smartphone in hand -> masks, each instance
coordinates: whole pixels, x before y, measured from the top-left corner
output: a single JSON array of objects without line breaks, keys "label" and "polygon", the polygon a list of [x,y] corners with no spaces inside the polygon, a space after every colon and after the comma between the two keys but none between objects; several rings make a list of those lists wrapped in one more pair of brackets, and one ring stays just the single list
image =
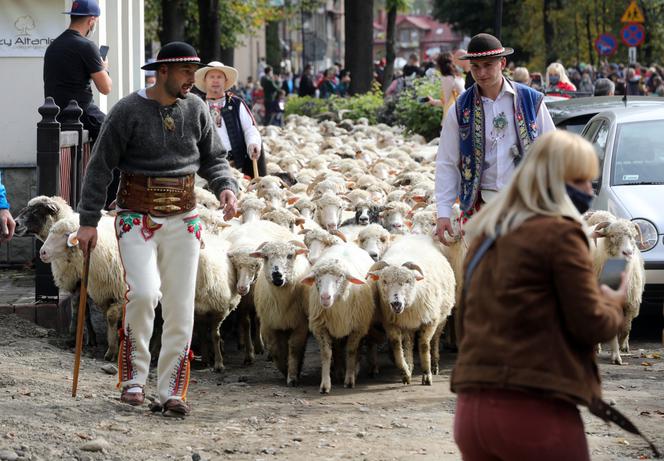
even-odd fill
[{"label": "smartphone in hand", "polygon": [[427,96],[423,96],[425,97],[420,97],[418,98],[418,102],[423,103],[425,103],[429,101],[429,97]]},{"label": "smartphone in hand", "polygon": [[105,60],[107,56],[109,50],[109,46],[105,45],[102,45],[100,48],[100,53],[102,60]]},{"label": "smartphone in hand", "polygon": [[599,280],[600,284],[604,284],[610,287],[611,289],[616,290],[620,287],[621,279],[621,275],[625,270],[627,261],[625,259],[617,258],[613,258],[607,260],[605,265],[600,275]]}]

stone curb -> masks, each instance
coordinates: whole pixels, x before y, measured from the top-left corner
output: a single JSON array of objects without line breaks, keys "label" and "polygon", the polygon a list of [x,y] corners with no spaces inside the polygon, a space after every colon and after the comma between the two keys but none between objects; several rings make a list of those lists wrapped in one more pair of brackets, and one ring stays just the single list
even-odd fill
[{"label": "stone curb", "polygon": [[0,304],[0,314],[14,314],[38,325],[44,328],[56,330],[57,334],[63,334],[68,331],[69,321],[69,307],[68,303],[62,302],[59,304],[52,303],[36,304]]}]

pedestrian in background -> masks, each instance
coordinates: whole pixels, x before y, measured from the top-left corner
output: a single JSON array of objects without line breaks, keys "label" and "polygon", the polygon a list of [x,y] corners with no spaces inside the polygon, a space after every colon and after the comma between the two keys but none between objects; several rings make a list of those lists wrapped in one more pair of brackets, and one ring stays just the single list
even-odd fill
[{"label": "pedestrian in background", "polygon": [[325,72],[323,80],[320,83],[318,88],[319,90],[319,97],[322,99],[326,99],[333,95],[338,95],[338,90],[336,80],[336,69],[333,65],[333,67],[328,68]]},{"label": "pedestrian in background", "polygon": [[278,92],[280,89],[280,84],[273,74],[273,70],[271,66],[266,66],[264,70],[264,74],[260,81],[263,92],[265,111],[265,117],[264,124],[268,125],[273,113],[275,109],[275,102]]},{"label": "pedestrian in background", "polygon": [[590,405],[601,396],[601,382],[595,359],[596,345],[615,336],[621,329],[626,291],[624,276],[618,291],[598,285],[591,258],[588,239],[581,215],[589,209],[593,198],[592,183],[600,170],[593,146],[579,136],[565,131],[556,131],[542,136],[532,145],[528,156],[517,170],[510,184],[466,226],[466,236],[471,242],[466,260],[464,286],[456,317],[458,355],[451,377],[451,390],[458,394],[454,423],[454,437],[465,461],[492,460],[584,461],[590,459],[583,423],[576,405]]},{"label": "pedestrian in background", "polygon": [[560,63],[554,62],[547,67],[546,74],[546,86],[545,91],[546,95],[563,97],[568,99],[572,97],[570,93],[576,92],[576,87],[571,82],[568,77],[564,67]]},{"label": "pedestrian in background", "polygon": [[436,62],[439,70],[442,75],[441,83],[440,98],[436,99],[429,97],[428,102],[431,106],[443,107],[443,115],[455,103],[457,99],[465,90],[465,80],[460,76],[454,63],[454,58],[451,53],[447,52],[438,55]]},{"label": "pedestrian in background", "polygon": [[613,96],[615,91],[615,84],[610,80],[606,78],[600,78],[596,80],[594,87],[594,91],[593,96]]},{"label": "pedestrian in background", "polygon": [[6,189],[2,182],[2,176],[0,172],[0,243],[11,240],[14,234],[15,228],[15,222],[9,210],[10,206],[6,196]]},{"label": "pedestrian in background", "polygon": [[302,73],[299,84],[298,91],[298,96],[307,96],[314,97],[316,92],[316,87],[313,80],[313,69],[311,64],[306,64]]},{"label": "pedestrian in background", "polygon": [[515,67],[512,78],[515,82],[523,84],[529,86],[531,85],[531,78],[528,69],[525,67]]}]

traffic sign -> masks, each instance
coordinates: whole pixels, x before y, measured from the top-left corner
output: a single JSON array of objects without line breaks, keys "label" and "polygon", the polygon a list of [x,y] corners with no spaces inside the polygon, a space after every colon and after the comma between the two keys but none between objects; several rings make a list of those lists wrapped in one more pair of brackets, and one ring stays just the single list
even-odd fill
[{"label": "traffic sign", "polygon": [[603,33],[605,34],[600,34],[594,42],[595,48],[600,56],[610,56],[615,54],[617,50],[618,45],[618,41],[616,37],[609,33]]},{"label": "traffic sign", "polygon": [[629,47],[628,50],[628,54],[629,64],[632,64],[637,62],[637,48],[635,47]]},{"label": "traffic sign", "polygon": [[626,46],[631,47],[635,47],[640,45],[644,42],[645,38],[645,30],[642,24],[636,23],[631,23],[624,26],[621,30],[620,35],[623,42]]},{"label": "traffic sign", "polygon": [[630,4],[626,10],[621,18],[621,22],[632,23],[644,23],[645,19],[643,13],[638,5],[637,0],[632,0]]}]

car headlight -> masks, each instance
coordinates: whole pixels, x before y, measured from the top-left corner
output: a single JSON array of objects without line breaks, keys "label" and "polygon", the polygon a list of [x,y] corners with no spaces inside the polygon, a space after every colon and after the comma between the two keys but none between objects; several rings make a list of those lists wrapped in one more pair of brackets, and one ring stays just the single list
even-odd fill
[{"label": "car headlight", "polygon": [[654,224],[647,220],[638,218],[631,221],[636,224],[639,228],[641,232],[641,240],[637,239],[637,245],[642,252],[648,251],[654,247],[658,241],[658,233],[657,229]]}]

